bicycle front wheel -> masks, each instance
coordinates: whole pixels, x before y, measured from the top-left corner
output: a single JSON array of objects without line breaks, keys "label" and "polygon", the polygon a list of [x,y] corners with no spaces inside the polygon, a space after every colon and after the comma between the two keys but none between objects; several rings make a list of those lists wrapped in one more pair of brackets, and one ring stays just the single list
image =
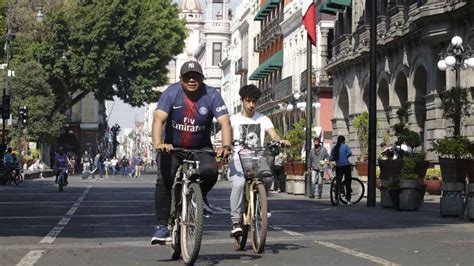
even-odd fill
[{"label": "bicycle front wheel", "polygon": [[13,180],[16,185],[19,186],[19,185],[22,181],[22,177],[21,174],[17,172],[14,177]]},{"label": "bicycle front wheel", "polygon": [[339,204],[340,198],[340,183],[337,178],[333,178],[332,182],[331,180],[330,191],[330,199],[333,206],[335,206]]},{"label": "bicycle front wheel", "polygon": [[[363,197],[365,193],[365,188],[362,182],[362,181],[357,178],[352,178],[351,187],[352,191],[351,192],[351,203],[354,204],[360,202]],[[341,185],[341,190],[345,193],[340,193],[341,197],[340,201],[347,205],[347,203],[346,180],[344,180]]]},{"label": "bicycle front wheel", "polygon": [[260,183],[256,185],[254,192],[254,199],[253,203],[254,207],[254,211],[253,215],[251,219],[251,232],[252,246],[255,254],[260,254],[263,252],[266,240],[267,231],[268,227],[268,212],[266,192],[264,185]]},{"label": "bicycle front wheel", "polygon": [[181,241],[182,259],[187,264],[193,264],[197,259],[199,253],[203,231],[203,199],[201,190],[199,184],[195,183],[191,183],[188,188],[188,191],[183,201],[186,201],[186,208],[182,216],[181,237]]},{"label": "bicycle front wheel", "polygon": [[58,178],[58,181],[59,191],[63,191],[64,181],[64,175],[62,174],[60,174]]}]

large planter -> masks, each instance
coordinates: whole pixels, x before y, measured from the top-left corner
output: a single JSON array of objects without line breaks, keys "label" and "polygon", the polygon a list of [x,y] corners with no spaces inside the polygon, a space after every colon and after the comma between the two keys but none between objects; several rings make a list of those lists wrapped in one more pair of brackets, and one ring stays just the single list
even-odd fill
[{"label": "large planter", "polygon": [[359,161],[361,162],[356,162],[356,168],[359,176],[368,176],[368,162],[366,161]]},{"label": "large planter", "polygon": [[415,163],[415,172],[422,181],[425,178],[428,167],[429,169],[430,163],[430,162],[426,160],[416,160]]},{"label": "large planter", "polygon": [[474,183],[474,159],[470,159],[469,162],[468,175],[469,183]]},{"label": "large planter", "polygon": [[435,195],[441,195],[441,180],[430,180],[426,179],[423,181],[426,186],[426,191],[428,194]]},{"label": "large planter", "polygon": [[399,210],[407,210],[412,211],[417,210],[420,208],[424,194],[424,190],[422,189],[420,180],[412,179],[401,179],[400,181]]},{"label": "large planter", "polygon": [[303,175],[305,171],[305,163],[303,162],[297,161],[293,161],[291,162],[285,162],[284,165],[284,169],[286,174],[289,175]]},{"label": "large planter", "polygon": [[380,179],[382,180],[386,180],[390,179],[390,177],[398,178],[400,176],[404,163],[405,162],[401,159],[396,159],[398,160],[378,160],[380,171]]},{"label": "large planter", "polygon": [[439,157],[440,168],[443,181],[447,183],[464,183],[467,175],[470,164],[470,159],[459,159],[443,158]]}]

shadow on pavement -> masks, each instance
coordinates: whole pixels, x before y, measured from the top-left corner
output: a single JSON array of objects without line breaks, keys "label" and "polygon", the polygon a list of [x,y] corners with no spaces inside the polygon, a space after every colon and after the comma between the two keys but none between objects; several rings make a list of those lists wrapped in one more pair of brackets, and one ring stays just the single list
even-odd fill
[{"label": "shadow on pavement", "polygon": [[225,260],[226,262],[231,261],[237,261],[235,262],[242,265],[242,261],[251,261],[259,259],[263,256],[259,255],[249,254],[237,253],[233,253],[231,254],[226,254],[200,255],[198,259],[197,264],[212,265],[218,265],[223,261]]}]

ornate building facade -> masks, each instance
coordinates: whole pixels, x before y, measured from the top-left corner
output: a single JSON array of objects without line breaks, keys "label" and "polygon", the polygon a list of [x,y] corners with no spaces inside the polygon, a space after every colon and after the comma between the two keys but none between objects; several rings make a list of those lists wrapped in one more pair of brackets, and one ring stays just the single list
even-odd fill
[{"label": "ornate building facade", "polygon": [[[402,107],[407,109],[409,114],[408,123],[410,129],[420,133],[422,137],[422,149],[427,150],[430,146],[430,141],[448,135],[451,127],[441,116],[439,93],[454,86],[455,82],[454,72],[448,71],[444,72],[437,70],[437,63],[440,58],[440,52],[446,49],[452,37],[456,35],[461,36],[466,44],[474,45],[474,5],[473,1],[453,0],[447,1],[433,0],[409,1],[387,0],[378,0],[377,21],[377,102],[378,144],[385,137],[393,137],[392,126],[398,122],[397,111]],[[340,135],[349,136],[349,142],[358,154],[358,146],[352,121],[355,116],[367,110],[369,102],[369,57],[370,9],[367,5],[372,1],[355,0],[351,1],[328,1],[322,1],[322,12],[335,15],[335,29],[333,46],[326,70],[332,74],[334,79],[334,117],[333,121],[334,138]],[[461,70],[461,87],[474,87],[474,74],[472,70]],[[474,138],[474,122],[471,117],[464,125],[464,135]],[[434,154],[428,152],[428,159],[434,161],[438,157]]]}]

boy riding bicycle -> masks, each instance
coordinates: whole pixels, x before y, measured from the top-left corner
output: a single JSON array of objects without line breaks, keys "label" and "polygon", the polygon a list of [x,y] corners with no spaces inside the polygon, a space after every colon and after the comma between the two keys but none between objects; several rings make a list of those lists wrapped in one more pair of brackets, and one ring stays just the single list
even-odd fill
[{"label": "boy riding bicycle", "polygon": [[[216,118],[222,129],[222,140],[223,148],[217,149],[217,155],[226,157],[230,154],[232,134],[228,112],[221,95],[216,89],[203,83],[204,78],[202,69],[197,61],[188,61],[183,64],[180,71],[180,82],[173,84],[162,93],[158,102],[157,109],[154,113],[152,128],[152,139],[155,148],[164,151],[157,154],[157,180],[155,194],[156,219],[158,224],[155,229],[155,233],[152,238],[151,244],[164,244],[171,240],[169,230],[167,226],[171,207],[170,194],[176,173],[183,159],[177,155],[168,153],[175,147],[190,149],[199,149],[212,150],[211,133],[213,116]],[[205,215],[212,213],[207,203],[206,195],[216,183],[218,172],[215,158],[209,154],[202,153],[195,156],[200,163],[200,172],[202,179],[201,187],[203,194]],[[163,142],[163,131],[165,135]]]},{"label": "boy riding bicycle", "polygon": [[[242,111],[234,115],[232,115],[230,119],[233,131],[234,140],[239,141],[243,141],[250,147],[263,147],[264,142],[265,132],[269,135],[272,141],[280,141],[286,145],[291,145],[287,140],[282,140],[274,128],[273,124],[268,117],[256,111],[257,102],[261,95],[260,89],[254,85],[245,85],[238,91],[241,98],[242,106]],[[242,233],[241,222],[241,215],[243,208],[243,201],[245,180],[238,154],[241,146],[235,146],[233,155],[229,164],[229,178],[232,182],[232,189],[230,197],[231,218],[232,224],[231,236],[236,236]],[[272,180],[266,180],[267,193],[271,184]]]}]

